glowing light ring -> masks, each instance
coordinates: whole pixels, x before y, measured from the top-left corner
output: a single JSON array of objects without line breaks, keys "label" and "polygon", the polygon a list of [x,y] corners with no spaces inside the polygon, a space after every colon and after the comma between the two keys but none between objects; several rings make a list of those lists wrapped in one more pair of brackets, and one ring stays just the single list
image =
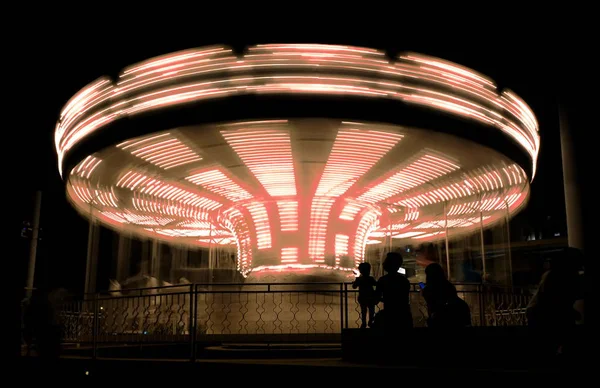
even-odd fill
[{"label": "glowing light ring", "polygon": [[[377,50],[344,46],[287,44],[283,45],[261,45],[250,47],[247,54],[239,58],[229,49],[222,47],[203,48],[176,53],[149,60],[126,69],[114,84],[107,78],[100,78],[77,93],[63,108],[55,133],[55,142],[61,174],[65,154],[84,137],[121,117],[161,108],[197,101],[242,94],[264,93],[271,94],[291,93],[312,94],[346,94],[367,97],[385,97],[428,107],[471,119],[499,129],[523,147],[531,158],[534,177],[539,146],[538,126],[535,116],[523,100],[509,90],[499,92],[493,82],[471,70],[449,62],[419,54],[401,54],[396,62],[389,64]],[[255,75],[258,69],[262,75]]]},{"label": "glowing light ring", "polygon": [[[118,230],[126,230],[148,237],[197,246],[236,244],[239,271],[246,277],[250,272],[311,269],[348,270],[365,259],[367,246],[381,243],[384,236],[421,243],[445,237],[441,224],[446,214],[449,238],[474,231],[482,220],[485,228],[518,211],[528,199],[529,178],[519,165],[498,153],[450,135],[436,134],[433,142],[422,130],[389,124],[318,119],[328,124],[315,124],[309,119],[283,119],[183,126],[127,140],[83,158],[68,172],[67,193],[77,210]],[[186,51],[152,59],[125,69],[115,83],[104,77],[92,83],[71,99],[63,109],[54,136],[61,171],[65,157],[84,138],[117,120],[140,113],[232,96],[258,94],[342,95],[396,100],[441,111],[496,128],[520,145],[531,157],[534,174],[539,146],[538,123],[528,106],[510,90],[498,91],[493,81],[462,66],[418,54],[403,54],[392,64],[377,50],[340,46],[282,44],[253,46],[240,59],[224,46]],[[444,145],[446,139],[455,147],[470,143],[468,154]]]},{"label": "glowing light ring", "polygon": [[[505,218],[507,206],[511,215],[519,209],[527,198],[528,180],[522,169],[499,154],[471,143],[455,142],[488,163],[472,162],[468,169],[452,155],[463,153],[460,149],[447,148],[448,154],[431,148],[429,132],[377,124],[339,122],[336,128],[327,119],[329,130],[316,126],[322,143],[330,147],[301,150],[298,141],[315,142],[311,138],[299,140],[299,128],[292,122],[271,121],[210,125],[200,131],[194,129],[170,131],[168,135],[187,139],[198,154],[209,155],[210,148],[219,148],[218,152],[180,169],[166,170],[116,146],[83,159],[71,172],[67,187],[68,195],[79,210],[115,228],[179,243],[202,246],[236,244],[238,255],[238,268],[244,276],[258,268],[275,268],[279,265],[314,265],[318,268],[348,269],[365,259],[366,246],[384,242],[376,239],[388,236],[400,240],[428,241],[443,238],[443,208],[447,208],[449,235],[453,238],[479,228],[481,211],[485,228]],[[284,133],[286,140],[284,163],[292,165],[292,176],[296,176],[302,156],[294,152],[310,152],[305,169],[319,160],[321,174],[312,175],[313,181],[295,195],[280,196],[276,189],[270,197],[265,187],[274,188],[266,174],[262,178],[262,184],[252,186],[247,183],[260,175],[263,168],[257,159],[250,159],[255,165],[254,169],[239,163],[240,147],[256,148],[257,156],[265,152],[256,146],[257,133],[263,135],[261,142],[268,144],[271,134],[277,143]],[[347,135],[349,126],[358,130],[351,136],[365,140],[364,151],[376,153],[369,143],[368,133],[382,134],[391,139],[405,139],[418,148],[406,154],[401,141],[390,147],[380,136],[382,150],[373,158],[349,163],[346,169],[335,159],[346,151],[338,151],[339,139]],[[221,135],[225,132],[244,135],[250,142],[233,144]],[[161,133],[131,140],[126,144],[147,144],[146,138],[161,139]],[[329,166],[334,166],[341,178],[331,176],[322,184]],[[281,165],[287,187],[291,187],[286,165]],[[324,196],[316,195],[319,185],[328,189]],[[400,174],[403,178],[390,185],[386,183]],[[355,146],[350,141],[348,155],[353,154]],[[247,132],[244,128],[254,128],[256,133]],[[391,189],[380,190],[382,183]],[[385,168],[380,164],[387,159]]]}]

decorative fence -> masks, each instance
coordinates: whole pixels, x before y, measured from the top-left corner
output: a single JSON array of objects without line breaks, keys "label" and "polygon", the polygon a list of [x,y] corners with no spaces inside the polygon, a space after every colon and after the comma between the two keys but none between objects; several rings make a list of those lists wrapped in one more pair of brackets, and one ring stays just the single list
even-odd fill
[{"label": "decorative fence", "polygon": [[[201,284],[130,290],[89,295],[82,300],[66,302],[61,306],[60,317],[64,332],[64,340],[70,342],[106,343],[149,342],[199,342],[246,338],[257,340],[259,335],[336,335],[346,328],[359,328],[361,323],[360,308],[357,299],[358,293],[347,283],[324,283],[302,284],[271,283],[267,284]],[[513,289],[489,289],[480,284],[456,284],[459,295],[470,306],[473,326],[513,326],[526,324],[525,309],[530,298],[529,293]],[[425,326],[427,317],[426,305],[419,291],[418,285],[412,284],[410,295],[410,303],[415,327]]]}]

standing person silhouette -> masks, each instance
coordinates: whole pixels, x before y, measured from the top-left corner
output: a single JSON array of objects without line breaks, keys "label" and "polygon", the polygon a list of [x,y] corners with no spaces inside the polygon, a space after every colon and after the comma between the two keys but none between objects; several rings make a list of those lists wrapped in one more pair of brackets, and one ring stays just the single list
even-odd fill
[{"label": "standing person silhouette", "polygon": [[383,322],[384,330],[390,332],[395,329],[408,328],[412,328],[412,315],[410,309],[409,300],[410,284],[407,278],[402,274],[398,272],[403,263],[403,259],[401,254],[397,252],[388,252],[382,268],[388,273],[378,280],[376,290],[377,296],[379,300],[383,301],[384,306],[383,315]]},{"label": "standing person silhouette", "polygon": [[358,302],[360,303],[362,323],[361,328],[367,328],[367,310],[369,314],[369,321],[368,325],[371,326],[373,321],[375,310],[375,305],[378,303],[375,292],[376,280],[370,275],[371,267],[370,263],[362,262],[358,267],[360,274],[352,284],[353,289],[359,288]]},{"label": "standing person silhouette", "polygon": [[427,304],[428,315],[427,326],[434,328],[456,328],[471,326],[471,318],[469,306],[459,297],[456,288],[451,282],[447,280],[443,268],[437,263],[432,263],[427,266],[425,270],[426,276],[426,286],[421,292]]}]

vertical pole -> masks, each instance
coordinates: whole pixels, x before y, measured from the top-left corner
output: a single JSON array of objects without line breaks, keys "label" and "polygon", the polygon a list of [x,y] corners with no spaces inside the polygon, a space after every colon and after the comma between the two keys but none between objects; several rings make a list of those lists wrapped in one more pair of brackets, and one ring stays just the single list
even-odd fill
[{"label": "vertical pole", "polygon": [[486,264],[485,257],[484,238],[483,229],[483,219],[482,212],[480,209],[480,230],[481,250],[482,267],[483,273],[483,279],[485,280],[487,276]]},{"label": "vertical pole", "polygon": [[93,346],[92,353],[92,359],[95,360],[97,356],[97,343],[98,329],[99,325],[98,322],[99,318],[98,295],[96,292],[93,296],[93,314],[92,337]]},{"label": "vertical pole", "polygon": [[345,327],[348,328],[349,326],[348,319],[348,287],[347,283],[344,283],[344,305],[345,323]]},{"label": "vertical pole", "polygon": [[512,262],[511,243],[510,228],[509,221],[510,223],[509,214],[509,206],[507,201],[505,201],[506,207],[506,223],[507,237],[508,259],[509,268],[508,273],[509,271],[508,282],[510,287],[512,287],[513,283],[513,269]]},{"label": "vertical pole", "polygon": [[119,282],[123,282],[129,276],[130,256],[130,241],[126,235],[123,233],[119,235],[119,242],[117,258],[117,266],[115,275],[115,279]]},{"label": "vertical pole", "polygon": [[95,229],[95,221],[93,217],[93,202],[90,202],[90,214],[88,236],[87,258],[86,263],[86,270],[84,292],[87,293],[93,293],[95,286],[95,280],[94,278],[96,273],[95,268],[94,251]]},{"label": "vertical pole", "polygon": [[485,317],[485,309],[484,300],[485,296],[484,293],[485,289],[482,283],[477,286],[479,297],[479,306],[480,322],[480,326],[485,326],[486,322]]},{"label": "vertical pole", "polygon": [[41,191],[37,191],[35,200],[34,211],[32,238],[30,244],[30,254],[29,261],[26,296],[31,299],[34,283],[35,270],[37,251],[37,247],[39,236],[40,210],[41,212],[41,198],[42,194]]},{"label": "vertical pole", "polygon": [[581,140],[576,137],[577,133],[569,127],[569,122],[566,110],[559,104],[559,121],[563,175],[565,202],[567,225],[568,246],[584,250],[585,244],[584,218],[585,216],[583,202],[584,197],[582,197],[585,192],[582,187],[585,183],[585,179],[581,180],[582,170],[584,167],[580,161],[576,152],[578,148],[575,140]]},{"label": "vertical pole", "polygon": [[446,261],[448,276],[448,280],[451,280],[451,276],[450,259],[449,251],[448,230],[447,209],[447,204],[448,203],[444,202],[444,207],[445,227],[445,241],[446,257]]},{"label": "vertical pole", "polygon": [[197,333],[196,326],[196,304],[195,300],[196,288],[194,284],[190,284],[190,288],[189,297],[190,301],[189,316],[190,317],[189,328],[190,343],[191,347],[190,352],[190,360],[195,363],[196,357],[196,331]]},{"label": "vertical pole", "polygon": [[340,332],[341,334],[344,328],[344,293],[343,291],[344,283],[340,283]]},{"label": "vertical pole", "polygon": [[209,254],[208,258],[209,276],[209,284],[212,284],[213,276],[213,266],[212,243],[213,239],[212,238],[213,225],[212,220],[210,224],[209,237]]},{"label": "vertical pole", "polygon": [[390,216],[390,220],[388,228],[388,248],[388,252],[391,252],[392,250],[392,227],[391,218]]}]

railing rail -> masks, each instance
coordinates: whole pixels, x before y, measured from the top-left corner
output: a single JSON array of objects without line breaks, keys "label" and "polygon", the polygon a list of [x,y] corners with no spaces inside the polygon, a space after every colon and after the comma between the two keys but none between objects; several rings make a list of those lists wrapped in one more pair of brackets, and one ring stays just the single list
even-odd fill
[{"label": "railing rail", "polygon": [[[250,340],[258,335],[329,335],[333,338],[346,328],[361,327],[361,310],[357,299],[358,291],[348,286],[352,283],[325,283],[316,283],[189,284],[139,289],[111,290],[85,296],[78,300],[71,300],[62,304],[59,313],[65,341],[90,344],[94,358],[98,347],[117,343],[188,343],[190,360],[196,359],[196,344],[201,341],[225,340],[229,337],[239,339],[244,337]],[[513,326],[526,324],[525,308],[531,296],[525,290],[492,288],[478,283],[460,283],[455,285],[459,296],[470,306],[473,326]],[[426,326],[427,309],[418,284],[410,284],[410,303],[415,327]]]}]

